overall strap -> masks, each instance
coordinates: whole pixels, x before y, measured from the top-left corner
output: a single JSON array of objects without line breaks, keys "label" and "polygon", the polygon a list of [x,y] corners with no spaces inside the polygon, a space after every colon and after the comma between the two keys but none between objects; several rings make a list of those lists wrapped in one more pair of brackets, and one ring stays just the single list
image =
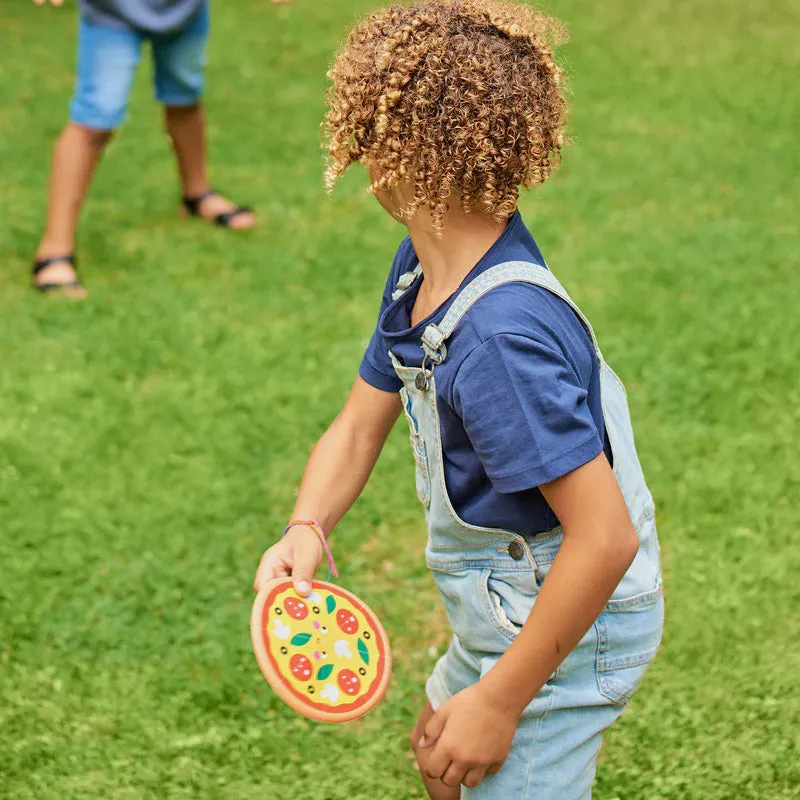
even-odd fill
[{"label": "overall strap", "polygon": [[514,261],[500,264],[487,270],[467,285],[456,298],[439,325],[432,324],[427,326],[422,336],[422,344],[426,354],[436,364],[446,356],[445,342],[451,335],[463,317],[477,300],[498,286],[515,282],[525,282],[542,287],[560,298],[570,306],[582,322],[591,338],[599,359],[602,361],[602,355],[593,330],[589,322],[554,275],[546,268],[530,262]]},{"label": "overall strap", "polygon": [[[391,295],[392,301],[396,301],[405,294],[422,274],[422,268],[419,263],[415,268],[400,275],[394,290]],[[404,367],[391,350],[389,350],[388,354],[391,360],[393,367],[400,378],[402,379],[402,374]]]},{"label": "overall strap", "polygon": [[408,290],[422,273],[422,267],[418,264],[414,270],[401,274],[396,285],[395,289],[392,294],[392,301],[396,300]]}]

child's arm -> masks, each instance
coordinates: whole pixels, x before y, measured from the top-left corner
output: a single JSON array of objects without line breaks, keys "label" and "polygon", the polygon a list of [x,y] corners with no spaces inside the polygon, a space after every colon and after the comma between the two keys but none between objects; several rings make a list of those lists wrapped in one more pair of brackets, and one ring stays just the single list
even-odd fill
[{"label": "child's arm", "polygon": [[[63,4],[63,0],[49,0],[51,5],[56,6],[60,6]],[[38,5],[45,5],[48,0],[33,0],[34,3]]]},{"label": "child's arm", "polygon": [[529,617],[510,648],[478,683],[454,696],[427,722],[421,746],[431,748],[425,759],[425,772],[449,785],[477,785],[487,772],[495,773],[507,757],[520,714],[596,620],[637,553],[638,538],[607,459],[602,454],[585,465],[540,489],[563,526],[564,539]]},{"label": "child's arm", "polygon": [[[357,498],[365,485],[385,442],[401,410],[399,395],[376,389],[359,377],[355,382],[343,409],[317,443],[307,463],[292,519],[316,519],[328,535]],[[324,553],[317,535],[309,527],[297,526],[263,555],[253,584],[256,591],[266,582],[277,577],[292,575],[297,591],[306,596],[310,591],[310,581]]]}]

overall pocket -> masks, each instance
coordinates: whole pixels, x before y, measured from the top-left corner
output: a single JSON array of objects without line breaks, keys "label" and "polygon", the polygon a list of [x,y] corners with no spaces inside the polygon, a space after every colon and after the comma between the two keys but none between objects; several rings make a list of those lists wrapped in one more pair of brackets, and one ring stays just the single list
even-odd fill
[{"label": "overall pocket", "polygon": [[[538,593],[540,582],[535,571],[531,569],[511,572],[492,570],[484,570],[481,588],[485,588],[484,602],[494,630],[498,632],[509,645],[521,631],[531,612]],[[562,671],[562,664],[548,677],[548,684],[558,679]]]},{"label": "overall pocket", "polygon": [[485,653],[502,652],[508,647],[508,641],[499,635],[487,615],[485,597],[485,578],[486,570],[471,568],[452,570],[443,570],[432,567],[434,579],[443,601],[452,632],[468,651]]},{"label": "overall pocket", "polygon": [[622,608],[607,607],[601,614],[596,623],[598,638],[597,663],[597,684],[600,693],[615,705],[625,705],[641,683],[650,664],[654,659],[661,641],[664,617],[663,597],[658,594],[644,596],[639,603],[628,603]]},{"label": "overall pocket", "polygon": [[410,440],[415,459],[415,479],[417,495],[419,501],[425,508],[429,507],[431,499],[430,477],[426,444],[420,435],[416,433],[412,433]]},{"label": "overall pocket", "polygon": [[660,552],[655,525],[653,508],[651,504],[634,522],[639,538],[639,549],[632,563],[615,589],[607,608],[619,611],[644,605],[660,596],[662,580],[660,560]]},{"label": "overall pocket", "polygon": [[406,389],[402,388],[400,392],[404,412],[409,425],[411,449],[415,460],[415,481],[418,500],[426,509],[430,506],[431,498],[430,476],[426,443],[420,433],[418,423],[413,413],[410,395]]},{"label": "overall pocket", "polygon": [[526,621],[532,609],[538,590],[536,575],[533,570],[506,571],[487,569],[482,572],[482,577],[480,587],[486,613],[495,630],[511,641],[516,637]]}]

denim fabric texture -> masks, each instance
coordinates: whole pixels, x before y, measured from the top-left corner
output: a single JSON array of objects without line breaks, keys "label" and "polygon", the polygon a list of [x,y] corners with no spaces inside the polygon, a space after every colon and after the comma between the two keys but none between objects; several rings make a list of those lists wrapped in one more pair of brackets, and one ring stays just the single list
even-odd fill
[{"label": "denim fabric texture", "polygon": [[[417,495],[425,510],[428,530],[426,558],[444,602],[453,635],[449,649],[436,665],[425,689],[434,709],[481,678],[506,651],[528,618],[564,536],[559,526],[530,540],[512,531],[472,526],[460,519],[452,507],[445,484],[436,395],[436,367],[447,358],[446,341],[474,301],[498,286],[519,280],[546,288],[574,308],[592,338],[601,366],[602,407],[613,454],[613,470],[639,538],[639,552],[598,619],[523,713],[508,760],[500,771],[472,789],[462,787],[463,800],[589,800],[604,731],[618,718],[643,678],[660,645],[664,616],[660,559],[653,502],[636,453],[625,388],[603,358],[589,323],[548,268],[524,262],[509,262],[491,268],[462,289],[439,325],[426,328],[421,341],[428,357],[421,368],[404,366],[391,353],[392,363],[403,385],[401,394],[415,461]],[[396,291],[407,291],[419,274],[402,275]]]},{"label": "denim fabric texture", "polygon": [[81,18],[78,36],[78,62],[75,89],[70,108],[70,121],[97,130],[112,130],[120,126],[125,119],[132,84],[140,60],[142,46],[150,41],[153,55],[155,96],[162,104],[172,106],[190,106],[199,102],[203,95],[206,45],[209,29],[209,9],[205,5],[184,30],[170,35],[154,35],[123,28],[95,24]]}]

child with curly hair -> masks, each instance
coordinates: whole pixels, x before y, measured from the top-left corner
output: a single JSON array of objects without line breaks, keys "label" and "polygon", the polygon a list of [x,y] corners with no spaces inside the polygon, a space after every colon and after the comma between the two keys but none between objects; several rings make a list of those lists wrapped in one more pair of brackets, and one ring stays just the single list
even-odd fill
[{"label": "child with curly hair", "polygon": [[591,326],[550,270],[516,208],[519,189],[546,181],[562,149],[565,112],[561,73],[550,46],[560,27],[545,15],[510,0],[427,0],[378,10],[355,28],[331,69],[328,118],[330,187],[353,162],[366,166],[377,201],[409,230],[392,264],[375,330],[348,400],[310,456],[288,534],[263,555],[254,585],[288,574],[303,595],[324,553],[315,526],[329,534],[360,493],[400,412],[410,426],[417,492],[428,522],[426,558],[444,601],[454,637],[426,684],[427,702],[410,738],[427,790],[433,800],[589,800],[603,733],[622,713],[659,647],[663,622],[661,574],[653,502],[637,457],[624,389],[603,358]]}]

